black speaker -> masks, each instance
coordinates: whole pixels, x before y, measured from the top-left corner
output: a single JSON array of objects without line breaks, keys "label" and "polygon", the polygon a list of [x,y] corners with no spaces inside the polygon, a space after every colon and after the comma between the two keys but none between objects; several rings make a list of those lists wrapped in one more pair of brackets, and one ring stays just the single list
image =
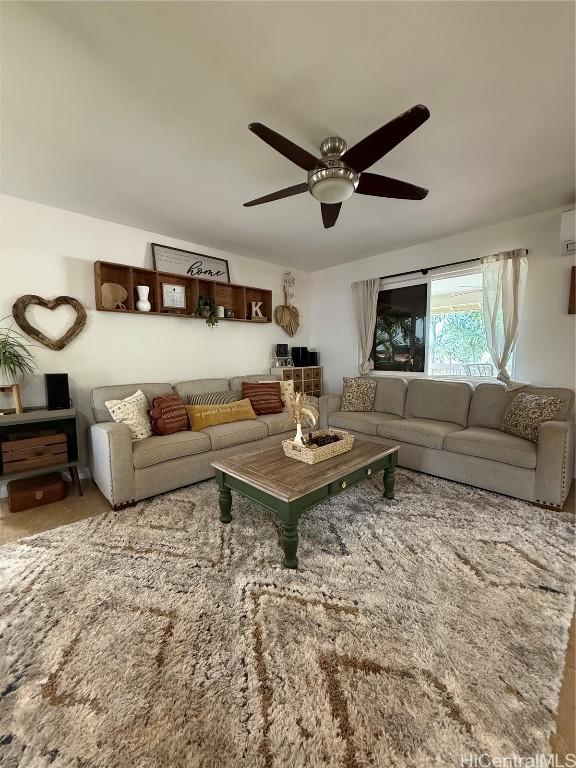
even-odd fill
[{"label": "black speaker", "polygon": [[292,358],[294,366],[298,367],[307,365],[307,347],[292,347]]},{"label": "black speaker", "polygon": [[70,407],[70,401],[68,379],[68,374],[64,373],[55,373],[51,374],[45,374],[46,397],[47,407],[48,410],[53,410],[66,409]]},{"label": "black speaker", "polygon": [[307,364],[310,366],[318,366],[319,362],[319,355],[317,351],[311,351],[309,350],[307,354],[308,362]]}]

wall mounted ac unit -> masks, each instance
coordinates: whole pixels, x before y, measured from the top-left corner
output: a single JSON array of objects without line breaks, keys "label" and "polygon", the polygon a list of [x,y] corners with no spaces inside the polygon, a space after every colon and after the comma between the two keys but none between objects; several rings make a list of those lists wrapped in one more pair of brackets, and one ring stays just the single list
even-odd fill
[{"label": "wall mounted ac unit", "polygon": [[576,254],[576,209],[562,213],[561,219],[561,251],[562,255],[572,255]]}]

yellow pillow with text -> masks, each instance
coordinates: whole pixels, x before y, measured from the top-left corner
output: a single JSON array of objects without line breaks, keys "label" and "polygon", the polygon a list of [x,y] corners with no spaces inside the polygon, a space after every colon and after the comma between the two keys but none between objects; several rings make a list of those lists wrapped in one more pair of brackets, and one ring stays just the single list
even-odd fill
[{"label": "yellow pillow with text", "polygon": [[187,405],[186,409],[188,416],[191,431],[199,431],[209,426],[245,420],[253,420],[257,418],[250,401],[247,397],[246,399],[224,404],[200,405]]}]

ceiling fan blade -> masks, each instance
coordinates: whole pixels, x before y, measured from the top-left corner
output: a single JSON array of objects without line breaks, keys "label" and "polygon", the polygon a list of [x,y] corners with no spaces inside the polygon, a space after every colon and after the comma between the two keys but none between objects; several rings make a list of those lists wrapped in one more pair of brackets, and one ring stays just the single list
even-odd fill
[{"label": "ceiling fan blade", "polygon": [[362,172],[371,166],[406,138],[430,117],[429,109],[423,105],[416,105],[400,115],[367,137],[345,152],[341,160],[358,172]]},{"label": "ceiling fan blade", "polygon": [[334,226],[336,222],[339,215],[342,203],[331,204],[321,203],[322,218],[324,224],[324,228],[330,228]]},{"label": "ceiling fan blade", "polygon": [[248,126],[251,131],[281,154],[304,170],[311,171],[318,167],[324,166],[324,163],[305,150],[275,131],[260,123],[252,123]]},{"label": "ceiling fan blade", "polygon": [[305,183],[301,183],[264,196],[250,201],[243,204],[245,207],[249,207],[269,202],[302,193],[308,191],[308,185]]},{"label": "ceiling fan blade", "polygon": [[365,172],[361,174],[359,183],[356,192],[362,194],[383,197],[403,199],[420,200],[425,198],[428,194],[428,190],[424,188],[396,179],[371,173]]}]

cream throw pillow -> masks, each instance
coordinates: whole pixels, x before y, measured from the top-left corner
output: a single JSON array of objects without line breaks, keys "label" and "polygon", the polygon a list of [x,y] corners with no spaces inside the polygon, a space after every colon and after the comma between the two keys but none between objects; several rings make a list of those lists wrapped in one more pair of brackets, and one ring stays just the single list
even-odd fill
[{"label": "cream throw pillow", "polygon": [[129,427],[132,434],[132,441],[139,440],[149,437],[153,434],[148,412],[149,408],[148,402],[142,390],[138,390],[136,393],[122,400],[114,400],[106,401],[105,404],[115,422],[125,424]]}]

